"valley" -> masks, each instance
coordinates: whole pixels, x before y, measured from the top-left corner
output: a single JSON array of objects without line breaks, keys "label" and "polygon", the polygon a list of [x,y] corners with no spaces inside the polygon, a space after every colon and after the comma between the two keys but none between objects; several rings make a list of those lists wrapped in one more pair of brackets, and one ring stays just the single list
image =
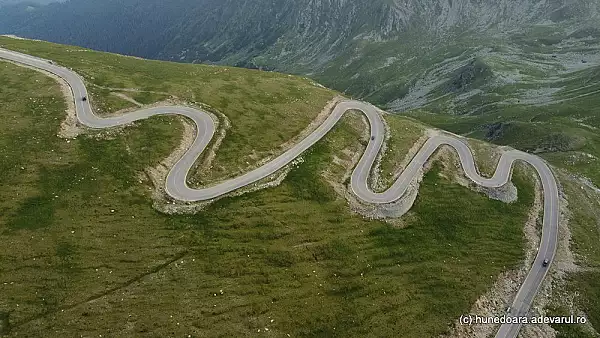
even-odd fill
[{"label": "valley", "polygon": [[520,331],[523,337],[600,337],[600,252],[597,244],[600,240],[600,9],[596,0],[408,1],[235,1],[75,0],[63,2],[0,2],[0,33],[55,42],[36,41],[0,36],[0,47],[44,58],[80,74],[89,94],[90,112],[104,118],[165,106],[182,106],[208,113],[217,132],[186,176],[190,189],[217,186],[263,166],[314,133],[341,99],[367,102],[390,113],[381,115],[382,131],[371,141],[367,120],[350,110],[301,156],[252,186],[208,204],[176,200],[164,188],[168,171],[194,139],[195,125],[183,117],[157,116],[128,125],[101,131],[74,124],[75,133],[64,139],[65,110],[74,114],[58,85],[44,75],[1,61],[0,114],[15,125],[0,135],[0,212],[0,237],[7,245],[0,253],[0,292],[10,296],[0,300],[0,334],[38,336],[54,330],[57,337],[81,332],[90,335],[208,336],[216,330],[224,336],[491,336],[497,327],[464,328],[455,321],[461,314],[478,311],[491,315],[504,314],[535,257],[542,232],[541,189],[531,168],[517,163],[511,185],[495,191],[475,186],[464,173],[456,153],[444,146],[435,152],[399,202],[375,207],[353,194],[353,174],[362,153],[378,144],[373,168],[365,167],[367,192],[358,195],[383,194],[395,182],[437,127],[468,144],[481,177],[491,177],[501,153],[513,148],[545,162],[558,182],[558,252],[532,306],[531,314],[581,315],[589,319],[586,325],[528,325]]},{"label": "valley", "polygon": [[[2,189],[19,193],[6,194],[1,204],[10,217],[2,217],[2,239],[10,244],[2,254],[4,293],[11,296],[2,302],[2,314],[9,314],[10,334],[35,334],[51,328],[58,336],[78,332],[128,334],[204,334],[217,327],[226,335],[268,330],[307,336],[329,332],[345,336],[376,332],[389,336],[399,328],[379,321],[403,317],[402,328],[412,336],[444,333],[455,318],[466,311],[481,292],[491,286],[499,272],[519,266],[522,258],[522,226],[532,199],[529,175],[517,169],[518,201],[508,205],[452,183],[453,166],[435,165],[426,175],[415,205],[401,228],[354,214],[321,174],[332,157],[347,158],[345,150],[359,147],[364,128],[353,114],[343,118],[343,122],[313,148],[279,186],[218,201],[196,215],[165,215],[152,208],[152,183],[146,179],[138,180],[145,167],[167,156],[176,143],[179,123],[168,117],[156,117],[111,135],[83,135],[67,140],[55,136],[64,117],[65,103],[53,80],[11,64],[4,64],[4,78],[12,81],[4,98],[7,116],[24,123],[3,137],[3,152],[16,151],[28,157],[4,154],[6,169]],[[80,50],[107,65],[96,68],[104,72],[131,58]],[[18,49],[51,48],[58,56],[62,47],[39,42],[3,39],[3,46],[14,42]],[[176,305],[192,295],[206,310],[184,314]],[[21,99],[15,94],[39,91],[32,85],[52,91],[35,99]],[[367,312],[338,312],[361,304],[369,307],[381,315],[373,317]],[[305,316],[290,316],[297,309],[307,309],[309,300],[313,305]],[[23,135],[39,135],[46,139],[23,142]],[[439,298],[439,292],[461,293],[462,297]],[[389,297],[398,297],[396,311],[390,313]],[[488,265],[477,264],[492,252],[494,258]],[[214,318],[207,323],[192,319],[198,316]],[[464,289],[462,280],[468,276],[472,287]],[[64,60],[81,60],[66,51]],[[268,206],[269,218],[257,212]],[[150,297],[161,289],[166,297]],[[490,220],[475,216],[484,211]],[[416,123],[404,120],[405,127]],[[83,76],[94,82],[95,76]]]},{"label": "valley", "polygon": [[[600,185],[598,170],[597,109],[600,44],[600,14],[598,4],[593,0],[559,1],[455,1],[437,0],[425,4],[418,1],[375,1],[369,4],[352,1],[277,1],[272,5],[266,5],[263,0],[248,1],[241,6],[231,1],[219,2],[204,0],[197,3],[181,0],[167,4],[150,1],[128,0],[124,3],[111,0],[101,3],[85,1],[58,3],[26,10],[16,5],[0,11],[0,32],[9,33],[137,56],[183,62],[229,65],[307,75],[326,86],[353,98],[365,100],[386,110],[415,117],[429,124],[463,135],[540,154],[555,165],[572,170]],[[147,23],[135,28],[125,28],[135,15],[151,18]],[[104,29],[107,34],[95,34],[95,27]],[[122,39],[116,39],[124,30],[128,34]],[[71,22],[70,27],[63,27],[59,22]],[[546,129],[551,133],[539,136]]]}]

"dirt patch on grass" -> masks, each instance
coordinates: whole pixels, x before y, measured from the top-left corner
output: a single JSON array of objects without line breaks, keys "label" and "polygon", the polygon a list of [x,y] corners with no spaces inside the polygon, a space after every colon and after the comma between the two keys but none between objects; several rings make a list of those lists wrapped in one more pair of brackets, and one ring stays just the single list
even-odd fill
[{"label": "dirt patch on grass", "polygon": [[111,94],[118,97],[135,105],[139,107],[142,107],[143,105],[129,96],[122,93],[116,92],[111,92]]}]

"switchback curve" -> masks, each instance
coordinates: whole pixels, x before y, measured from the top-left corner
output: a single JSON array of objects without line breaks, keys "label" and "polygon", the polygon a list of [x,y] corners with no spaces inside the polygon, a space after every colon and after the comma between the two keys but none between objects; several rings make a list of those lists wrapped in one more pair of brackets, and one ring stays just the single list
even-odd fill
[{"label": "switchback curve", "polygon": [[[527,314],[535,296],[548,270],[542,263],[545,259],[552,261],[555,254],[557,243],[559,208],[558,188],[555,178],[546,163],[536,156],[515,150],[504,151],[492,178],[482,177],[477,171],[470,148],[458,138],[450,135],[439,135],[429,138],[390,188],[380,193],[373,192],[368,185],[367,180],[383,142],[385,129],[379,110],[368,103],[348,100],[338,103],[326,120],[304,139],[280,156],[260,167],[240,176],[212,186],[196,189],[189,187],[186,178],[195,162],[209,144],[215,132],[215,124],[210,115],[206,112],[183,106],[167,106],[144,109],[113,117],[102,118],[95,115],[88,101],[81,100],[88,95],[84,82],[78,74],[66,68],[56,65],[50,61],[0,48],[0,57],[18,63],[23,64],[52,73],[64,79],[71,88],[74,98],[77,117],[80,122],[88,127],[101,129],[124,125],[156,115],[181,115],[193,120],[197,128],[197,134],[192,145],[173,167],[168,174],[165,187],[167,194],[178,200],[187,201],[204,201],[213,199],[254,183],[271,175],[288,164],[326,135],[348,110],[357,110],[362,112],[369,121],[372,136],[362,156],[352,174],[350,183],[353,193],[366,203],[382,204],[394,202],[403,196],[410,183],[420,169],[439,147],[443,145],[451,146],[457,153],[466,176],[477,184],[486,187],[499,187],[509,182],[514,162],[519,161],[527,163],[536,170],[541,180],[544,194],[544,211],[542,237],[537,256],[515,299],[508,316],[523,316]],[[520,324],[503,324],[495,337],[516,337],[520,328]]]}]

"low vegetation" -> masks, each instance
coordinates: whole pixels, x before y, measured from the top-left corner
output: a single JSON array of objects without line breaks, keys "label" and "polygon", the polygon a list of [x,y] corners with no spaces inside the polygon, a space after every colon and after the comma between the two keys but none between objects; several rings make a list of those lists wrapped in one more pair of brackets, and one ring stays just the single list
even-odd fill
[{"label": "low vegetation", "polygon": [[[600,257],[597,253],[597,244],[600,239],[600,219],[597,189],[600,184],[600,121],[598,113],[600,82],[598,66],[569,74],[550,85],[560,90],[550,96],[551,101],[542,105],[519,102],[497,104],[510,95],[531,89],[543,92],[550,84],[542,85],[534,83],[515,83],[487,96],[496,98],[482,104],[474,100],[459,112],[472,114],[458,116],[437,114],[426,108],[412,111],[407,113],[425,122],[457,133],[538,154],[556,168],[563,169],[560,179],[561,189],[566,195],[571,218],[569,226],[573,234],[571,246],[581,270],[567,275],[566,289],[576,295],[574,307],[562,301],[562,290],[558,290],[550,308],[553,313],[568,314],[575,310],[583,311],[596,331],[600,332],[600,307],[597,301],[600,291],[598,267]],[[598,336],[582,326],[564,325],[555,327],[563,337]],[[483,142],[472,141],[472,146],[476,151]],[[484,163],[477,162],[484,172],[491,173]],[[448,109],[447,102],[443,102],[435,109]],[[484,155],[491,148],[485,148],[476,152]]]},{"label": "low vegetation", "polygon": [[395,175],[399,169],[402,169],[402,165],[406,165],[405,160],[406,155],[419,139],[423,137],[425,132],[425,128],[422,124],[407,118],[396,115],[385,115],[384,118],[389,129],[394,131],[390,134],[386,144],[386,152],[381,160],[380,169],[380,182],[381,186],[387,188],[393,183],[397,175]]},{"label": "low vegetation", "polygon": [[[218,201],[197,215],[169,216],[151,208],[152,187],[140,172],[166,157],[179,140],[182,125],[167,117],[149,119],[105,138],[84,135],[69,141],[56,136],[66,106],[54,81],[34,71],[0,62],[0,103],[0,118],[11,125],[0,136],[0,242],[0,315],[5,333],[14,336],[71,335],[100,336],[258,336],[274,334],[280,336],[393,336],[420,337],[441,335],[461,313],[467,312],[477,297],[490,287],[501,272],[519,265],[523,257],[523,226],[533,199],[531,183],[518,174],[515,181],[519,189],[519,202],[504,204],[450,182],[440,175],[446,168],[439,163],[425,176],[416,205],[404,219],[405,227],[399,229],[383,222],[366,220],[352,212],[321,175],[335,156],[342,157],[345,147],[357,148],[362,131],[350,115],[304,156],[305,162],[294,168],[280,186]],[[95,53],[85,52],[89,62],[76,52],[61,54],[57,45],[24,43],[20,48],[64,62],[70,62],[89,79],[109,71],[93,69]],[[270,108],[253,110],[258,103],[248,103],[246,116],[230,115],[233,125],[228,148],[233,155],[232,144],[253,140],[248,123],[257,118],[264,127],[272,117]],[[114,67],[140,67],[135,79],[158,63],[101,54],[119,61]],[[129,80],[123,68],[109,81],[122,87],[138,86],[139,80]],[[290,137],[288,119],[270,129],[282,139]],[[259,90],[261,79],[253,86],[240,85],[239,91]],[[311,119],[312,109],[304,108],[307,115],[289,124]],[[201,99],[225,100],[219,93]],[[197,66],[181,65],[186,70]],[[217,72],[225,69],[206,67]],[[401,151],[391,151],[403,158]]]},{"label": "low vegetation", "polygon": [[600,95],[596,94],[600,87],[600,73],[597,67],[575,73],[556,82],[552,85],[562,89],[551,97],[555,100],[545,105],[532,105],[516,102],[512,104],[500,103],[510,93],[514,95],[522,90],[537,89],[543,91],[544,87],[537,84],[515,84],[504,87],[505,93],[500,89],[495,92],[488,93],[484,103],[473,99],[455,113],[464,115],[457,116],[444,114],[451,109],[449,102],[444,101],[426,108],[406,112],[424,122],[450,131],[502,145],[507,145],[524,151],[536,153],[550,162],[554,166],[565,169],[588,178],[598,186],[600,185],[600,137],[598,132],[600,121],[597,108],[600,103]]},{"label": "low vegetation", "polygon": [[79,47],[61,45],[37,41],[14,39],[0,36],[0,47],[10,49],[53,60],[58,64],[71,68],[83,76],[89,88],[98,113],[106,114],[135,105],[111,94],[122,89],[134,89],[139,92],[124,92],[141,103],[151,103],[170,97],[179,102],[200,103],[205,104],[227,116],[232,125],[213,162],[209,177],[201,177],[202,181],[208,182],[235,175],[273,153],[280,152],[279,146],[296,136],[311,122],[336,93],[318,86],[308,79],[283,74],[238,68],[153,61],[93,51]]},{"label": "low vegetation", "polygon": [[600,240],[600,210],[599,193],[574,179],[568,175],[561,175],[564,190],[567,195],[569,202],[570,217],[569,224],[572,234],[571,246],[575,254],[578,271],[567,276],[567,290],[560,290],[550,307],[552,312],[562,315],[569,315],[573,311],[568,307],[572,305],[565,302],[564,291],[570,296],[574,295],[576,310],[585,315],[590,325],[596,329],[596,333],[590,332],[589,328],[581,325],[560,325],[554,326],[559,332],[559,337],[598,337],[598,328],[600,323],[600,249],[597,244]]}]

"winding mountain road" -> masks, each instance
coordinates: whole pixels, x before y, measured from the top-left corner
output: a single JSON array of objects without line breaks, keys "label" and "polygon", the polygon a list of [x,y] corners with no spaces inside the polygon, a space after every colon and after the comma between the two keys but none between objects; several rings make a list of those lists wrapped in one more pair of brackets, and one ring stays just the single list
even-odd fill
[{"label": "winding mountain road", "polygon": [[[83,79],[75,72],[46,60],[0,48],[0,58],[29,66],[52,73],[62,78],[70,85],[74,98],[77,117],[82,124],[92,128],[108,128],[127,124],[156,115],[175,114],[185,116],[194,121],[197,127],[197,134],[193,144],[169,172],[166,182],[166,192],[175,199],[185,201],[204,201],[213,199],[254,183],[273,174],[287,165],[328,133],[347,110],[360,110],[367,118],[370,125],[372,138],[351,176],[351,189],[357,197],[367,203],[382,204],[394,202],[403,196],[412,180],[426,162],[441,145],[448,145],[455,149],[458,154],[466,176],[477,184],[487,187],[499,187],[509,182],[515,160],[530,164],[537,171],[543,187],[544,209],[542,236],[538,253],[527,276],[514,300],[508,316],[526,316],[549,267],[543,267],[543,259],[554,260],[557,244],[559,212],[559,200],[557,184],[552,172],[545,162],[536,156],[515,150],[504,151],[492,178],[487,178],[480,176],[475,166],[472,153],[468,145],[456,137],[448,135],[437,135],[428,139],[399,177],[389,189],[380,193],[373,192],[368,185],[367,180],[384,140],[385,127],[378,109],[367,103],[349,100],[338,103],[326,120],[309,135],[289,150],[268,163],[245,174],[213,186],[197,189],[189,187],[186,180],[188,173],[195,162],[208,145],[215,132],[215,124],[209,113],[183,106],[168,106],[143,109],[120,116],[101,118],[94,114],[88,101],[82,101],[83,97],[88,95]],[[500,327],[496,337],[516,337],[520,329],[520,324],[505,324]]]}]

